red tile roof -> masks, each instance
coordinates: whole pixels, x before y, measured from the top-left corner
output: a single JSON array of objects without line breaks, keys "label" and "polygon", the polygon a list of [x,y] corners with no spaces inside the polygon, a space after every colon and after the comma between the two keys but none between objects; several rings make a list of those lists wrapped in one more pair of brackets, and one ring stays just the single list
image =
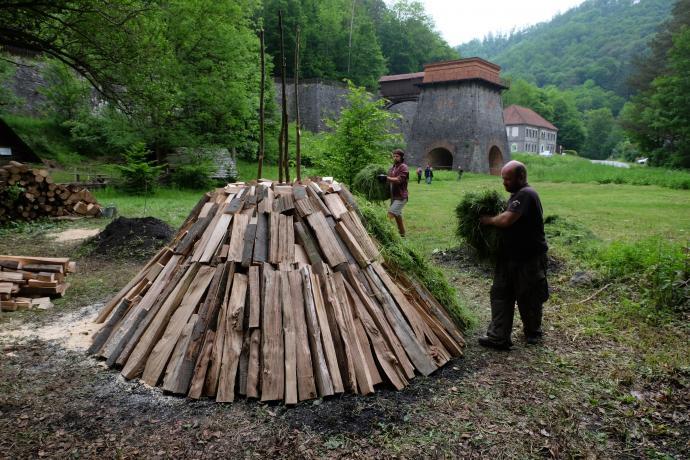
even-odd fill
[{"label": "red tile roof", "polygon": [[554,125],[532,110],[528,108],[516,105],[512,105],[506,108],[505,108],[503,113],[505,125],[527,125],[540,127],[558,131],[558,129]]}]

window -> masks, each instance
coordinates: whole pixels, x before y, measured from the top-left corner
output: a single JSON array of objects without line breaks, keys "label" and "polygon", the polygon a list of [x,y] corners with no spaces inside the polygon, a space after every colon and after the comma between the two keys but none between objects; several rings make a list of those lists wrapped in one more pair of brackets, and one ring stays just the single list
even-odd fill
[{"label": "window", "polygon": [[518,147],[517,143],[512,143],[511,146],[511,152],[517,152],[518,148]]},{"label": "window", "polygon": [[9,147],[0,147],[0,156],[12,156],[12,149]]},{"label": "window", "polygon": [[512,127],[512,137],[518,137],[519,135],[519,128],[517,127]]}]

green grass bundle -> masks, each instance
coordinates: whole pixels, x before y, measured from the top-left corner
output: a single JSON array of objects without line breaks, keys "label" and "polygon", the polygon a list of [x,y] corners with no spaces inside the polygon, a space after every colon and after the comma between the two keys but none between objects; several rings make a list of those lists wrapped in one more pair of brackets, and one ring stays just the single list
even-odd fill
[{"label": "green grass bundle", "polygon": [[481,258],[494,258],[500,250],[502,240],[500,230],[493,226],[480,225],[480,215],[497,215],[504,211],[507,203],[496,190],[486,190],[481,192],[472,192],[465,194],[456,208],[456,216],[458,220],[456,232],[457,236],[465,240],[469,245],[475,249]]},{"label": "green grass bundle", "polygon": [[370,164],[364,167],[354,178],[352,187],[355,191],[364,196],[367,200],[376,202],[390,199],[390,185],[385,181],[380,181],[377,176],[382,174],[387,176],[387,170],[381,165]]}]

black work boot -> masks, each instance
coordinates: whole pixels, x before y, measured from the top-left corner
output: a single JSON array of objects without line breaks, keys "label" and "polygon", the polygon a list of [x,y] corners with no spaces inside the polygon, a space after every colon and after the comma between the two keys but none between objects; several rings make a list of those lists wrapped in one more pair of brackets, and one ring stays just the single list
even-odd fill
[{"label": "black work boot", "polygon": [[509,350],[512,346],[512,342],[497,342],[486,336],[481,336],[483,337],[479,337],[478,342],[481,346],[498,350]]}]

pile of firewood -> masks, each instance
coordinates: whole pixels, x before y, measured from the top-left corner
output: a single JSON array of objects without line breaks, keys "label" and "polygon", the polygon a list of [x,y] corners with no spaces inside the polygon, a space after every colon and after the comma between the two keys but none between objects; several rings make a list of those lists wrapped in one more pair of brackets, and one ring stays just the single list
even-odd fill
[{"label": "pile of firewood", "polygon": [[265,401],[283,400],[286,404],[346,392],[371,394],[378,383],[402,389],[417,372],[427,376],[461,353],[465,340],[445,310],[422,285],[400,273],[393,274],[384,267],[378,247],[365,230],[350,193],[339,185],[313,182],[291,186],[263,182],[256,185],[234,184],[205,195],[192,211],[173,241],[156,255],[102,310],[96,322],[105,323],[94,337],[90,352],[105,359],[108,365],[120,367],[122,375],[129,379],[138,377],[151,386],[162,384],[163,390],[192,398],[213,397],[220,402],[230,402],[240,395]]},{"label": "pile of firewood", "polygon": [[21,163],[12,161],[7,165],[0,167],[0,224],[12,220],[31,220],[41,217],[74,215],[91,216],[98,216],[102,209],[90,192],[81,186],[56,184],[45,169],[32,169]]},{"label": "pile of firewood", "polygon": [[47,308],[51,307],[50,297],[61,297],[69,286],[64,280],[69,273],[74,273],[76,269],[76,263],[71,261],[67,258],[55,258],[0,255],[0,310],[5,311],[12,311],[31,308]]}]

